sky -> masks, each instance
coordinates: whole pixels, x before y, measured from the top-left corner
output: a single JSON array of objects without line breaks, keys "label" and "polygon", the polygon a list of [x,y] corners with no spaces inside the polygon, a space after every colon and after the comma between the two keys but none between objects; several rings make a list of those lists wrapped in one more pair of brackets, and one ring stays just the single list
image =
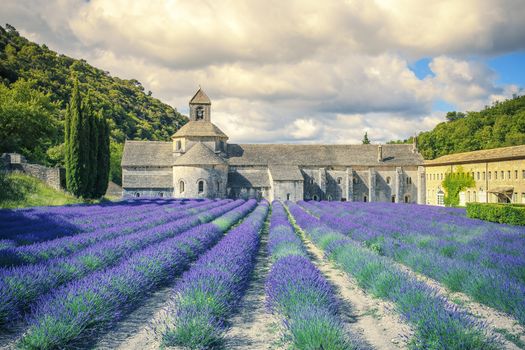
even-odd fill
[{"label": "sky", "polygon": [[430,129],[444,120],[447,111],[476,111],[496,101],[525,93],[525,8],[523,0],[351,0],[341,1],[323,0],[222,0],[135,0],[2,0],[0,23],[10,23],[23,35],[60,53],[79,58],[120,78],[139,80],[154,96],[187,115],[189,100],[200,85],[212,101],[212,121],[229,135],[231,142],[256,143],[360,143],[366,131],[374,144],[405,138]]}]

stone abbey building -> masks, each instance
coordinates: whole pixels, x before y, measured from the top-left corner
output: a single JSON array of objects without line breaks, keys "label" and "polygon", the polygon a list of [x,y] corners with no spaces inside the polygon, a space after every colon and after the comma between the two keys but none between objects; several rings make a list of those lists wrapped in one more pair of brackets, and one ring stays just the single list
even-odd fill
[{"label": "stone abbey building", "polygon": [[275,199],[296,201],[301,200],[372,201],[392,202],[425,203],[425,175],[422,156],[418,153],[416,145],[310,145],[288,144],[228,144],[228,136],[211,122],[211,101],[200,88],[190,101],[190,120],[173,135],[172,142],[144,141],[126,141],[122,161],[122,173],[123,195],[136,197],[215,198],[264,198],[270,201]]}]

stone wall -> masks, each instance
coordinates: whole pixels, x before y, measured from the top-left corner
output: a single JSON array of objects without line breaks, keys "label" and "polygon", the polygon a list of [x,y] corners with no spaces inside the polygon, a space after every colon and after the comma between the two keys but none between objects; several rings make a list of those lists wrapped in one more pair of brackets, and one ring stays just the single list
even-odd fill
[{"label": "stone wall", "polygon": [[5,168],[8,171],[16,171],[30,175],[39,179],[54,189],[61,190],[65,188],[65,169],[58,167],[48,167],[36,164],[27,163],[26,159],[19,154],[13,153],[2,154],[1,158]]},{"label": "stone wall", "polygon": [[[173,167],[173,185],[174,191],[173,193],[175,198],[225,198],[226,196],[227,179],[228,169],[226,165],[218,165],[214,166],[177,166]],[[199,182],[203,180],[203,191],[199,191]],[[181,182],[184,182],[183,188],[181,188]]]},{"label": "stone wall", "polygon": [[303,181],[273,181],[274,199],[284,201],[288,200],[296,202],[303,199],[303,195],[304,187]]}]

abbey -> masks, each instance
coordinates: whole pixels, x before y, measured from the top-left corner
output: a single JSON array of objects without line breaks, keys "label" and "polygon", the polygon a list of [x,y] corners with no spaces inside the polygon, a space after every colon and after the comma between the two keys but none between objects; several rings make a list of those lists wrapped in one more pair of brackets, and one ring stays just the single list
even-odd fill
[{"label": "abbey", "polygon": [[200,88],[190,101],[190,120],[172,136],[172,142],[144,141],[126,141],[122,161],[123,196],[146,197],[207,198],[264,198],[270,201],[275,199],[296,201],[304,199],[310,200],[366,201],[425,203],[425,174],[422,157],[418,152],[416,144],[408,145],[309,145],[287,144],[238,144],[228,143],[228,136],[211,122],[211,101]]}]

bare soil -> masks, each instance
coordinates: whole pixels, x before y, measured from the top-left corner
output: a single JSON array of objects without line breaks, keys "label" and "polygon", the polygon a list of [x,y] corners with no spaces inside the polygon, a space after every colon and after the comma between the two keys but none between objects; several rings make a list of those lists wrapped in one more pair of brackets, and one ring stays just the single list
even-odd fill
[{"label": "bare soil", "polygon": [[[395,312],[393,304],[373,297],[369,295],[356,284],[358,283],[345,273],[335,267],[333,263],[328,261],[324,257],[323,252],[318,248],[307,238],[303,235],[303,240],[309,252],[312,256],[312,261],[332,284],[335,288],[340,299],[346,307],[343,308],[343,315],[349,334],[357,334],[362,340],[375,349],[407,349],[407,345],[413,333],[411,327],[403,321],[399,315]],[[359,348],[367,347],[367,344],[359,344]]]}]

